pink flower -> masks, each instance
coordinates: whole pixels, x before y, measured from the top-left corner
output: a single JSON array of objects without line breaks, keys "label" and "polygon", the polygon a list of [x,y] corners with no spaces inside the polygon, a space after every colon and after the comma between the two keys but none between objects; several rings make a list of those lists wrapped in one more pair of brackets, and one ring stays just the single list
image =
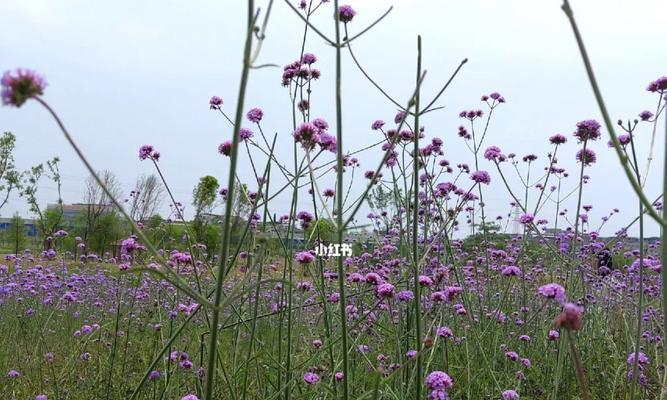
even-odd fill
[{"label": "pink flower", "polygon": [[249,121],[255,123],[259,123],[263,117],[263,111],[259,108],[251,108],[253,109],[249,110],[246,116]]},{"label": "pink flower", "polygon": [[549,283],[551,284],[544,285],[538,288],[538,293],[544,297],[549,299],[553,299],[561,303],[565,300],[565,290],[562,286],[555,283]]},{"label": "pink flower", "polygon": [[210,100],[209,99],[210,108],[213,109],[218,109],[223,103],[223,99],[217,96],[212,96]]},{"label": "pink flower", "polygon": [[581,330],[583,326],[582,318],[583,308],[579,306],[572,303],[567,303],[563,306],[563,310],[559,316],[555,319],[555,323],[556,327],[574,330]]},{"label": "pink flower", "polygon": [[3,105],[21,107],[28,99],[42,95],[46,85],[45,79],[34,71],[28,69],[18,68],[13,73],[10,71],[5,72],[0,81],[1,90],[0,95]]},{"label": "pink flower", "polygon": [[451,377],[446,373],[442,371],[432,371],[425,379],[426,384],[431,390],[444,389],[451,389],[453,386],[453,381]]},{"label": "pink flower", "polygon": [[306,383],[310,385],[313,385],[319,382],[320,378],[318,375],[312,372],[308,372],[304,374],[303,378]]},{"label": "pink flower", "polygon": [[344,23],[346,23],[351,22],[355,15],[356,15],[356,11],[353,10],[351,6],[347,5],[342,5],[344,6],[340,6],[338,11],[339,13],[339,20]]}]

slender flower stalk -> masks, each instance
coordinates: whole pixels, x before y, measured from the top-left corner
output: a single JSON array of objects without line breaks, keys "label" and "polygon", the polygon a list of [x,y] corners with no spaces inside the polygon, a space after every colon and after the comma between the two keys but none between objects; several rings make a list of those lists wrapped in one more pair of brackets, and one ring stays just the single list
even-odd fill
[{"label": "slender flower stalk", "polygon": [[[663,332],[667,332],[667,285],[664,284],[667,282],[667,268],[663,268],[667,265],[667,227],[663,226],[661,228],[661,262],[663,267],[661,270],[661,279],[663,283],[661,288],[662,294],[663,324]],[[667,141],[665,141],[665,152],[663,170],[663,190],[662,197],[663,201],[662,214],[663,219],[667,221],[667,208],[664,203],[667,198]],[[665,372],[665,377],[663,380],[661,390],[661,399],[667,398],[667,372]],[[667,360],[667,346],[663,346],[663,360]],[[665,137],[667,137],[667,118],[665,118]]]},{"label": "slender flower stalk", "polygon": [[[338,0],[334,0],[335,45],[336,64],[335,81],[336,125],[337,152],[336,157],[337,162],[336,177],[337,188],[336,205],[337,237],[338,243],[343,243],[345,227],[343,217],[343,197],[342,195],[344,187],[343,176],[343,147],[342,106],[341,47],[340,16]],[[342,341],[343,400],[349,400],[349,383],[350,375],[348,353],[349,349],[348,344],[347,316],[346,311],[347,302],[345,290],[345,277],[346,279],[343,257],[338,257],[337,261],[338,279],[338,287],[340,299],[340,330]]]},{"label": "slender flower stalk", "polygon": [[623,169],[633,189],[651,217],[662,226],[667,226],[667,219],[659,216],[652,204],[650,204],[641,187],[634,177],[631,170],[628,165],[628,157],[623,154],[622,147],[615,132],[614,127],[606,107],[598,85],[585,47],[568,0],[564,0],[562,7],[571,24],[592,88],[606,127],[610,135],[613,146],[616,151]]},{"label": "slender flower stalk", "polygon": [[[635,338],[634,362],[632,368],[632,382],[630,394],[630,399],[634,400],[637,385],[639,381],[638,371],[639,363],[639,356],[642,330],[643,315],[644,285],[644,213],[643,204],[639,201],[639,276],[638,293],[637,324]],[[632,128],[628,126],[630,138],[630,144],[632,152],[632,161],[638,182],[640,179],[639,164],[636,154]]]},{"label": "slender flower stalk", "polygon": [[[419,140],[420,90],[417,89],[415,97],[414,137],[413,156],[413,200],[412,205],[413,209],[412,244],[412,255],[414,290],[415,333],[415,348],[418,354],[416,361],[416,399],[421,399],[421,395],[422,387],[421,383],[423,374],[422,367],[422,357],[420,353],[422,348],[421,317],[421,287],[419,283],[420,268],[419,267],[419,249],[418,244],[419,222],[419,173],[420,161]],[[418,83],[422,72],[422,47],[421,36],[418,36],[417,45],[417,66],[416,83],[419,87]]]},{"label": "slender flower stalk", "polygon": [[[214,303],[216,307],[220,305],[224,296],[223,287],[224,277],[232,265],[228,265],[228,257],[230,242],[235,182],[238,156],[239,136],[243,115],[243,109],[249,74],[254,22],[254,0],[248,0],[248,11],[245,43],[241,76],[235,119],[229,170],[228,189],[223,227],[222,243],[214,297]],[[205,380],[204,400],[214,400],[214,386],[217,355],[220,309],[214,309],[211,321],[211,333],[209,337],[208,357]]]}]

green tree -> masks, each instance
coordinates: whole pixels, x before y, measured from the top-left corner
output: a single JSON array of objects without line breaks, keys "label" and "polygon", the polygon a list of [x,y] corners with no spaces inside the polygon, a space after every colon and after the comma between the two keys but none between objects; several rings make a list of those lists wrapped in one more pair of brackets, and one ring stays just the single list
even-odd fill
[{"label": "green tree", "polygon": [[335,224],[331,221],[327,219],[318,219],[309,225],[305,230],[305,238],[308,243],[318,239],[318,235],[321,241],[329,243],[330,242],[334,242],[336,233]]},{"label": "green tree", "polygon": [[15,146],[15,136],[9,132],[5,132],[0,139],[0,193],[2,193],[2,199],[0,202],[0,209],[7,203],[10,193],[15,189],[20,189],[21,185],[20,179],[20,175],[15,169],[13,153]]},{"label": "green tree", "polygon": [[193,205],[195,208],[195,212],[193,224],[194,235],[197,242],[203,242],[207,224],[209,222],[204,216],[204,214],[209,213],[212,209],[216,201],[219,184],[216,178],[212,176],[205,176],[200,178],[199,182],[193,191]]},{"label": "green tree", "polygon": [[[58,229],[63,220],[63,216],[61,178],[58,165],[60,161],[58,157],[54,158],[46,162],[46,168],[41,164],[36,165],[22,175],[23,179],[20,195],[26,199],[31,212],[37,216],[37,225],[43,240],[43,245],[46,250],[49,244],[46,238],[53,235]],[[42,210],[38,203],[37,196],[39,184],[42,177],[45,177],[56,185],[58,197],[56,206],[46,210]]]},{"label": "green tree", "polygon": [[18,254],[20,250],[26,247],[27,241],[27,230],[23,220],[17,212],[14,215],[11,220],[9,229],[8,230],[8,241],[13,248],[15,254]]}]

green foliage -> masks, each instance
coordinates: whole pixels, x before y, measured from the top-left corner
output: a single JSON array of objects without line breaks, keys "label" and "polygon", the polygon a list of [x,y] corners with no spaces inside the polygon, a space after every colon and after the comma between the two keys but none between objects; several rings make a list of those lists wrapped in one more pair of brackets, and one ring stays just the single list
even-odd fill
[{"label": "green foliage", "polygon": [[15,136],[9,132],[4,132],[0,140],[0,191],[2,198],[0,201],[0,210],[7,202],[10,194],[13,190],[21,188],[20,174],[15,169],[13,153],[15,146]]},{"label": "green foliage", "polygon": [[[63,215],[61,189],[61,178],[59,170],[59,158],[55,157],[46,162],[46,169],[44,164],[39,164],[33,167],[22,175],[22,179],[20,195],[26,199],[29,205],[29,209],[37,218],[37,224],[39,232],[44,241],[46,247],[46,237],[51,236],[58,230],[63,219]],[[43,177],[55,184],[58,192],[57,206],[52,209],[42,210],[37,199],[38,187]]]},{"label": "green foliage", "polygon": [[193,205],[195,208],[195,214],[198,215],[210,209],[213,205],[216,199],[219,184],[216,178],[212,176],[203,176],[193,191]]},{"label": "green foliage", "polygon": [[14,254],[18,254],[25,248],[28,243],[27,230],[25,226],[24,221],[17,212],[14,215],[11,220],[11,224],[6,233],[6,237],[8,245],[12,248]]},{"label": "green foliage", "polygon": [[323,241],[327,243],[334,241],[337,234],[337,232],[335,228],[335,224],[331,221],[326,219],[318,219],[310,224],[310,225],[305,231],[305,236],[307,241],[310,242],[314,241],[318,239],[318,237]]},{"label": "green foliage", "polygon": [[193,222],[193,233],[197,242],[204,242],[207,231],[208,222],[203,216],[203,214],[209,212],[212,208],[216,200],[219,186],[217,179],[212,176],[205,176],[200,178],[199,182],[193,191],[193,205],[195,208],[195,214]]}]

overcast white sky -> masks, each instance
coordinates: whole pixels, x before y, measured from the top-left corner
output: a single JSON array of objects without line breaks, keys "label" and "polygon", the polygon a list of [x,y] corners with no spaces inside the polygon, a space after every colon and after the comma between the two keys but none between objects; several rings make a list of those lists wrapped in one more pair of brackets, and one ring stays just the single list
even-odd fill
[{"label": "overcast white sky", "polygon": [[[150,164],[138,161],[138,147],[151,143],[163,154],[160,163],[179,201],[190,204],[192,189],[201,175],[214,175],[226,186],[228,163],[216,151],[218,144],[232,136],[227,122],[207,107],[211,94],[223,97],[226,110],[233,115],[239,79],[245,1],[132,1],[96,2],[77,0],[5,0],[0,3],[0,70],[29,66],[45,75],[49,83],[45,97],[59,113],[96,168],[115,171],[128,194],[137,175],[152,172]],[[571,30],[557,0],[460,1],[348,0],[358,13],[349,28],[356,33],[394,4],[394,11],[380,24],[354,43],[358,57],[374,78],[403,103],[413,91],[416,35],[423,35],[424,67],[429,71],[423,90],[425,99],[435,93],[463,58],[470,60],[440,102],[446,109],[431,113],[423,121],[428,135],[444,139],[446,156],[454,164],[473,160],[456,133],[459,110],[481,107],[480,96],[498,90],[508,101],[498,110],[486,143],[520,155],[537,153],[543,167],[550,134],[562,133],[570,137],[577,121],[600,117]],[[613,1],[607,0],[571,1],[613,119],[632,118],[645,109],[654,110],[658,98],[644,90],[649,82],[667,73],[667,52],[665,48],[667,4],[664,0]],[[17,135],[16,164],[21,170],[56,155],[61,157],[65,202],[81,201],[85,170],[45,112],[32,102],[20,109],[0,107],[0,129]],[[613,152],[606,147],[607,132],[594,146],[599,161],[586,172],[592,178],[584,192],[585,204],[595,205],[590,215],[594,225],[615,206],[622,211],[603,233],[610,234],[635,216],[637,205]],[[344,107],[344,141],[347,149],[358,149],[379,139],[369,126],[374,119],[392,120],[396,110],[361,75],[346,54],[343,73]],[[288,92],[280,86],[281,68],[252,70],[245,109],[258,105],[265,110],[264,129],[280,134],[280,155],[291,161],[291,124]],[[289,64],[299,55],[303,25],[282,0],[276,0],[259,63]],[[309,35],[305,50],[316,54],[323,77],[314,85],[313,116],[322,116],[334,125],[334,51],[315,35]],[[652,200],[660,193],[665,132],[660,124],[654,164],[646,190]],[[493,216],[507,213],[510,197],[496,181],[485,199]],[[313,20],[326,33],[333,34],[332,4],[326,4]],[[577,145],[571,138],[560,157],[561,163],[574,173]],[[28,212],[24,201],[13,195],[9,204],[1,210],[2,216]],[[644,124],[637,136],[643,167],[650,134],[649,126]],[[361,171],[376,168],[377,152],[362,157]],[[40,189],[43,203],[55,200],[55,189],[48,184]],[[285,196],[272,203],[274,213],[286,213],[289,201]],[[244,157],[240,176],[249,181],[251,176]],[[658,235],[657,225],[648,223],[648,233]],[[485,160],[480,168],[492,170]]]}]

